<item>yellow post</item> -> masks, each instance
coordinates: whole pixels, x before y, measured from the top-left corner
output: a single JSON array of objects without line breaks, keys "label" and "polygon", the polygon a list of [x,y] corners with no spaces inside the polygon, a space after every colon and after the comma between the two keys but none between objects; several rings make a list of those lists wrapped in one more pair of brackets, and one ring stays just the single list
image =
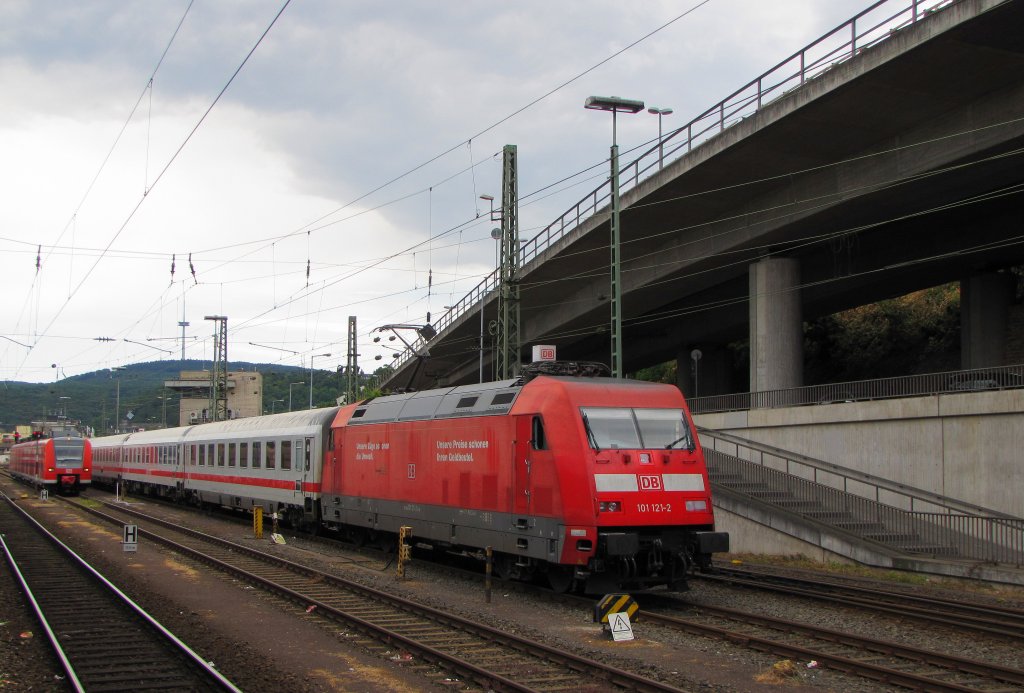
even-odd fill
[{"label": "yellow post", "polygon": [[486,549],[485,585],[485,599],[486,603],[490,603],[491,601],[492,577],[493,567],[493,551],[491,546],[487,546]]},{"label": "yellow post", "polygon": [[412,526],[401,526],[399,534],[398,557],[396,571],[399,578],[405,578],[405,562],[411,559],[411,545],[406,543],[407,538],[411,535]]},{"label": "yellow post", "polygon": [[261,539],[263,535],[263,509],[260,505],[253,508],[253,521],[254,535],[256,539]]}]

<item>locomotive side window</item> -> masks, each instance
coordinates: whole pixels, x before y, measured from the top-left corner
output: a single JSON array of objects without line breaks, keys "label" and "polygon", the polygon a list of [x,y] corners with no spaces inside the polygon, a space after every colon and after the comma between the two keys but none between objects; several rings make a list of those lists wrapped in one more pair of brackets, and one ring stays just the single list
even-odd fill
[{"label": "locomotive side window", "polygon": [[540,416],[533,416],[532,423],[531,448],[537,450],[547,450],[547,443],[544,430],[543,421]]},{"label": "locomotive side window", "polygon": [[292,451],[291,440],[281,440],[281,463],[280,468],[283,470],[290,470],[292,465],[292,459],[291,455]]},{"label": "locomotive side window", "polygon": [[276,442],[271,440],[266,442],[265,448],[266,452],[265,460],[266,460],[266,469],[275,469],[276,465]]},{"label": "locomotive side window", "polygon": [[239,446],[239,466],[242,468],[247,468],[248,466],[249,445],[248,442],[242,442],[238,444]]},{"label": "locomotive side window", "polygon": [[262,449],[260,441],[253,441],[252,446],[252,466],[255,470],[261,467],[262,457]]}]

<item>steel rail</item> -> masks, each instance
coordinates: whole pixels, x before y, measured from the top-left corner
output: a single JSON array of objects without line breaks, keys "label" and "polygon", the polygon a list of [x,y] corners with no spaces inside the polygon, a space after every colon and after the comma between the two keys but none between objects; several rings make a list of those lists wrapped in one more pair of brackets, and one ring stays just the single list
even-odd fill
[{"label": "steel rail", "polygon": [[[719,622],[727,620],[750,626],[766,628],[790,635],[794,634],[865,651],[869,657],[883,656],[943,669],[939,675],[954,673],[970,674],[990,681],[1024,688],[1024,670],[1000,666],[913,647],[890,641],[878,640],[785,620],[743,612],[728,607],[693,606]],[[639,615],[643,619],[702,635],[709,635],[781,656],[813,660],[839,670],[875,680],[919,690],[961,692],[985,690],[971,685],[946,681],[940,677],[877,664],[868,660],[834,653],[822,647],[808,647],[756,634],[704,623],[691,619],[642,610]]]},{"label": "steel rail", "polygon": [[697,579],[719,582],[836,603],[854,605],[878,611],[959,628],[967,628],[992,635],[1017,639],[1024,638],[1024,611],[990,606],[978,603],[919,596],[900,591],[869,588],[828,581],[816,581],[775,574],[716,567],[715,572],[696,575]]},{"label": "steel rail", "polygon": [[[124,608],[137,623],[143,624],[166,649],[162,657],[168,668],[160,675],[168,675],[173,667],[168,654],[172,651],[183,657],[188,663],[192,676],[187,682],[199,690],[222,690],[240,693],[239,689],[195,652],[138,605],[69,547],[62,542],[6,494],[0,491],[0,505],[12,511],[8,516],[19,518],[25,527],[31,529],[39,540],[34,547],[37,552],[44,549],[52,555],[59,555],[63,563],[59,566],[50,566],[44,579],[51,584],[55,583],[54,569],[65,569],[84,578],[78,584],[79,590],[72,590],[71,581],[67,576],[57,582],[64,593],[71,589],[76,599],[77,609],[86,614],[92,613],[96,605],[88,603],[83,585],[87,582],[96,588],[95,598],[101,594]],[[78,692],[90,687],[99,688],[102,673],[87,675],[80,670],[85,663],[83,656],[68,652],[68,647],[61,639],[60,631],[69,627],[81,628],[78,624],[69,621],[67,613],[62,613],[60,619],[65,625],[59,625],[54,617],[55,607],[41,604],[39,589],[33,589],[33,580],[26,576],[19,564],[18,554],[22,552],[23,546],[10,547],[10,539],[15,527],[9,526],[0,537],[0,543],[13,572],[46,633],[49,641],[69,678],[69,682]],[[136,690],[149,690],[136,680]],[[32,555],[38,563],[41,554],[36,553]],[[112,653],[108,652],[104,657],[109,658]],[[154,683],[159,688],[164,683]]]},{"label": "steel rail", "polygon": [[[135,510],[104,503],[107,509],[135,517],[228,551],[233,559],[245,557],[286,570],[290,573],[347,591],[442,625],[446,628],[472,634],[484,640],[532,658],[554,663],[588,679],[599,680],[629,690],[656,693],[681,693],[679,688],[537,642],[330,574],[217,537],[150,516]],[[527,686],[444,651],[333,605],[308,593],[284,585],[170,538],[140,527],[139,534],[234,575],[307,606],[316,606],[315,613],[328,614],[356,627],[363,633],[386,643],[396,643],[427,661],[494,689],[527,693],[542,690]],[[123,520],[96,509],[65,499],[77,508],[114,524],[122,524]]]}]

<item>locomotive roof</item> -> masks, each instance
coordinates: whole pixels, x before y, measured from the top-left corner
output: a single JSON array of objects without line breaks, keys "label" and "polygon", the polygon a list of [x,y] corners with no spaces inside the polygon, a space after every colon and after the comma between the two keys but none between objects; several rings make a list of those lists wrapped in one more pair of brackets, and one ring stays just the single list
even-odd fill
[{"label": "locomotive roof", "polygon": [[373,423],[488,415],[500,415],[509,412],[522,386],[518,378],[500,381],[451,387],[378,397],[356,407],[348,423],[350,426]]}]

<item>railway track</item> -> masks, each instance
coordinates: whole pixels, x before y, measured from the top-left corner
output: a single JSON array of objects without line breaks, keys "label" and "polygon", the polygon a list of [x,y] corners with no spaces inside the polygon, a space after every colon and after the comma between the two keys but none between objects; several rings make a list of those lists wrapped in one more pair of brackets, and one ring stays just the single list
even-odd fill
[{"label": "railway track", "polygon": [[433,608],[216,537],[185,528],[116,504],[105,503],[102,511],[75,502],[76,507],[113,524],[138,523],[140,536],[160,543],[184,555],[226,571],[244,581],[302,605],[310,614],[343,622],[346,627],[450,673],[485,690],[530,692],[549,691],[606,691],[611,688],[634,691],[679,692],[677,687],[641,676]]},{"label": "railway track", "polygon": [[1024,637],[1024,610],[974,602],[917,595],[897,590],[860,586],[825,580],[813,580],[756,570],[741,570],[716,566],[716,573],[698,575],[700,579],[851,606],[868,608],[874,611],[935,623],[961,629],[965,628],[997,637],[1017,640]]},{"label": "railway track", "polygon": [[796,622],[748,613],[726,608],[701,605],[688,608],[683,612],[670,614],[663,611],[642,610],[640,616],[645,621],[683,630],[690,633],[718,638],[778,656],[805,661],[816,661],[820,665],[887,684],[931,692],[978,691],[1007,693],[1024,689],[1024,671],[912,647],[893,642],[873,639]]},{"label": "railway track", "polygon": [[71,686],[77,691],[148,691],[153,690],[234,691],[238,689],[22,510],[7,494],[0,493],[0,546],[66,673]]}]

